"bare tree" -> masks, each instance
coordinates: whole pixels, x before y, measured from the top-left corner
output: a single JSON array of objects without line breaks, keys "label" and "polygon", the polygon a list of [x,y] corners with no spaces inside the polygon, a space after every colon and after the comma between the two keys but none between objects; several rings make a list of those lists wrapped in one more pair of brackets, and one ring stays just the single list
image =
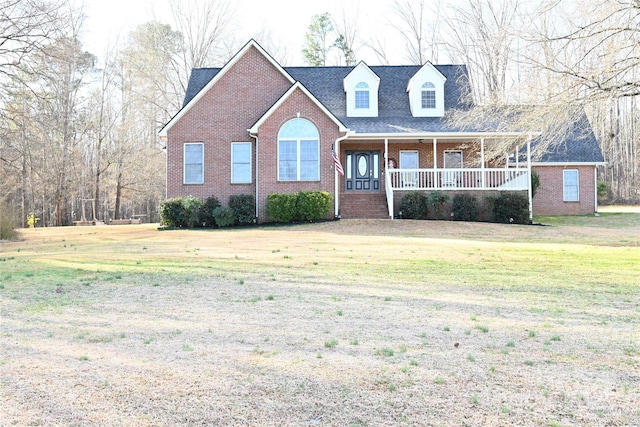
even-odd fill
[{"label": "bare tree", "polygon": [[448,52],[450,56],[470,66],[473,80],[476,99],[480,102],[498,103],[506,101],[507,78],[512,56],[513,43],[517,37],[516,30],[516,20],[519,7],[519,0],[505,0],[501,2],[496,2],[489,0],[468,0],[461,6],[451,7],[444,20],[448,28],[450,37],[447,43]]},{"label": "bare tree", "polygon": [[404,38],[407,52],[407,59],[418,66],[423,64],[428,60],[426,50],[427,48],[425,19],[427,11],[424,0],[410,1],[412,0],[395,0],[393,6],[395,13],[399,19],[398,23],[392,24]]},{"label": "bare tree", "polygon": [[186,83],[192,68],[220,66],[227,62],[229,58],[229,44],[235,40],[231,37],[236,23],[235,19],[236,12],[235,3],[222,0],[169,0],[175,24],[175,30],[182,35],[183,44],[180,61],[175,64],[181,80]]},{"label": "bare tree", "polygon": [[65,28],[69,17],[64,12],[61,1],[31,0],[1,0],[0,5],[0,74],[9,75],[16,77],[20,75],[19,71],[30,56],[36,52],[41,50],[59,34],[59,29]]},{"label": "bare tree", "polygon": [[613,1],[599,0],[581,13],[574,9],[564,10],[560,2],[545,2],[541,8],[539,14],[547,17],[551,16],[558,20],[562,20],[562,25],[539,27],[535,39],[554,53],[553,61],[540,62],[534,55],[527,56],[529,61],[542,69],[555,74],[567,77],[571,85],[567,88],[582,98],[603,97],[623,97],[640,95],[640,81],[638,72],[640,67],[640,2],[636,0],[621,0]]}]

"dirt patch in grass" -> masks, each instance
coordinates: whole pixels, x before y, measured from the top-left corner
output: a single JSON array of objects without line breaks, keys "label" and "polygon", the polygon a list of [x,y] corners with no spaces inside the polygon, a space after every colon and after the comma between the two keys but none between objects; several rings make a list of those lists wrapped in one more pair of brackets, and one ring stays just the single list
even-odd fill
[{"label": "dirt patch in grass", "polygon": [[225,230],[157,231],[152,225],[24,230],[22,242],[3,243],[0,259],[0,295],[2,302],[0,417],[3,425],[275,425],[536,425],[635,425],[640,423],[640,347],[639,328],[640,226],[602,227],[601,223],[533,226],[413,221],[343,221],[319,224]]}]

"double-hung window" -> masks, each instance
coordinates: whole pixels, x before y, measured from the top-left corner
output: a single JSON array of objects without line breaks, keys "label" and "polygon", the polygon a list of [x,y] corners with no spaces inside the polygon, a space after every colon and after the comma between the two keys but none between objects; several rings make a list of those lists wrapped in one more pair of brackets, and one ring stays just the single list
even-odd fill
[{"label": "double-hung window", "polygon": [[319,132],[313,123],[305,119],[298,118],[291,120],[283,125],[278,134],[278,180],[283,181],[315,181],[319,180]]},{"label": "double-hung window", "polygon": [[184,143],[183,164],[183,180],[184,184],[204,184],[204,143]]},{"label": "double-hung window", "polygon": [[568,169],[563,171],[563,200],[566,202],[574,202],[579,201],[579,171],[577,170]]},{"label": "double-hung window", "polygon": [[436,96],[435,85],[430,82],[426,82],[422,85],[421,96],[421,107],[424,109],[436,109]]},{"label": "double-hung window", "polygon": [[251,142],[232,142],[231,159],[231,183],[251,183],[252,179],[251,146]]},{"label": "double-hung window", "polygon": [[369,86],[366,82],[361,82],[356,85],[355,96],[355,109],[369,109],[370,102],[369,101]]}]

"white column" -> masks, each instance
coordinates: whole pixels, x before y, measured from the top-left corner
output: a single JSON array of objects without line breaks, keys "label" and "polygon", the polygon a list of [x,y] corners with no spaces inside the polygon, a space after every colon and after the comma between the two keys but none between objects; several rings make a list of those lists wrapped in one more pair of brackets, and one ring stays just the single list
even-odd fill
[{"label": "white column", "polygon": [[484,189],[486,185],[485,168],[485,159],[484,142],[484,138],[481,138],[480,143],[481,141],[481,175],[482,173],[481,181],[482,189]]},{"label": "white column", "polygon": [[433,140],[433,151],[434,171],[434,188],[437,189],[439,188],[439,182],[437,168],[437,140],[435,137]]}]

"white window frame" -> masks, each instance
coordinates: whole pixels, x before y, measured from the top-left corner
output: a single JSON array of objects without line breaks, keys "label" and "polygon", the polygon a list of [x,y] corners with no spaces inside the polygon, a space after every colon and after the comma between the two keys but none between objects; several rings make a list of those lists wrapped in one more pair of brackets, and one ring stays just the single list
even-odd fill
[{"label": "white window frame", "polygon": [[[361,82],[356,85],[354,95],[355,109],[362,110],[368,110],[370,107],[370,92],[369,85],[365,82]],[[366,100],[366,105],[364,104]]]},{"label": "white window frame", "polygon": [[[399,166],[400,170],[401,182],[402,187],[409,188],[416,187],[418,184],[418,171],[405,171],[402,169],[419,169],[419,150],[399,150]],[[416,162],[415,167],[407,167],[406,162],[407,161],[403,161],[403,157],[408,154],[415,154],[415,160]]]},{"label": "white window frame", "polygon": [[[246,184],[252,182],[252,143],[250,142],[238,141],[240,142],[231,142],[231,184]],[[249,146],[248,162],[244,161],[237,161],[234,156],[234,146]],[[241,164],[246,165],[248,164],[249,173],[248,180],[235,180],[235,166]]]},{"label": "white window frame", "polygon": [[[563,169],[563,202],[580,202],[580,175],[578,169]],[[575,173],[576,182],[575,187],[575,198],[571,198],[572,194],[568,192],[568,188],[567,177],[568,173]]]},{"label": "white window frame", "polygon": [[[295,182],[299,181],[306,182],[315,182],[320,181],[320,136],[319,131],[313,122],[306,119],[297,118],[292,120],[305,120],[315,127],[317,134],[317,138],[314,139],[309,136],[289,136],[281,137],[279,130],[278,134],[277,147],[277,169],[277,180],[280,182]],[[296,142],[296,179],[283,179],[281,176],[280,166],[281,160],[281,142]],[[305,142],[316,142],[316,169],[315,174],[317,178],[313,179],[302,179],[302,164],[301,145]],[[283,125],[283,127],[290,123],[290,121]]]},{"label": "white window frame", "polygon": [[[188,185],[197,185],[204,184],[204,160],[205,156],[204,149],[204,143],[200,142],[188,142],[183,144],[183,184]],[[200,180],[191,181],[187,181],[187,154],[186,156],[188,146],[200,146],[201,162],[199,163],[201,168],[200,175]],[[197,165],[197,163],[190,163],[191,166]]]},{"label": "white window frame", "polygon": [[[437,108],[436,86],[431,82],[425,82],[421,88],[421,109],[426,110],[433,110]],[[430,106],[425,106],[425,95],[429,94],[432,96],[426,101],[432,101],[434,105]]]}]

